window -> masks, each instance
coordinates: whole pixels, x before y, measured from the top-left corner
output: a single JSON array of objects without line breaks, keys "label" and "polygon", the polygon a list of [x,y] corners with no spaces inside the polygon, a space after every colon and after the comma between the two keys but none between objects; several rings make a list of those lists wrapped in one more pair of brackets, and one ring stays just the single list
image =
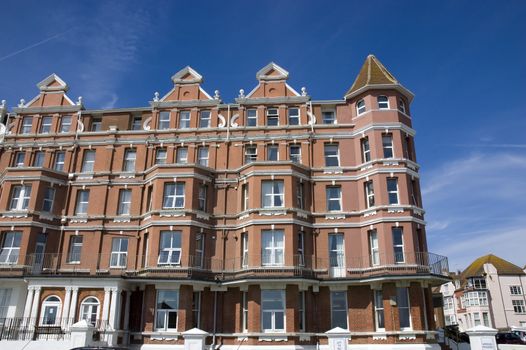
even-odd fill
[{"label": "window", "polygon": [[401,112],[405,114],[406,113],[406,109],[404,101],[401,99],[399,99],[398,104],[398,108]]},{"label": "window", "polygon": [[322,118],[323,124],[336,124],[335,112],[333,111],[322,111]]},{"label": "window", "polygon": [[468,286],[477,289],[486,289],[486,282],[484,278],[480,277],[471,277],[473,278],[468,278]]},{"label": "window", "polygon": [[512,300],[512,304],[513,306],[514,312],[518,314],[522,314],[526,313],[526,308],[524,302],[524,300]]},{"label": "window", "polygon": [[67,263],[80,263],[81,257],[81,252],[82,248],[83,238],[82,236],[71,236],[70,241]]},{"label": "window", "polygon": [[110,267],[115,268],[125,268],[127,265],[128,242],[128,238],[117,237],[112,239],[112,248],[110,262]]},{"label": "window", "polygon": [[284,189],[282,180],[273,180],[269,181],[262,181],[262,208],[267,208],[284,207]]},{"label": "window", "polygon": [[412,143],[412,139],[411,136],[407,135],[404,138],[403,136],[404,146],[405,158],[410,160],[414,160]]},{"label": "window", "polygon": [[305,331],[306,320],[305,315],[306,315],[305,308],[305,294],[304,290],[299,292],[298,309],[299,329],[301,331]]},{"label": "window", "polygon": [[412,204],[416,206],[420,205],[418,203],[417,197],[418,199],[417,190],[417,185],[416,180],[412,179],[411,182],[411,196]]},{"label": "window", "polygon": [[164,187],[163,204],[163,209],[184,208],[185,196],[185,183],[181,182],[177,182],[175,183],[165,183]]},{"label": "window", "polygon": [[255,109],[248,109],[247,112],[247,121],[246,125],[249,126],[253,126],[251,127],[257,126],[257,110]]},{"label": "window", "polygon": [[21,134],[30,134],[32,130],[32,124],[33,118],[31,117],[23,117],[22,124]]},{"label": "window", "polygon": [[300,266],[304,266],[305,262],[304,255],[304,232],[300,231],[297,236],[297,245],[298,265]]},{"label": "window", "polygon": [[249,145],[251,146],[245,146],[245,164],[247,164],[253,162],[257,160],[257,146]]},{"label": "window", "polygon": [[370,252],[371,256],[371,264],[372,266],[376,266],[380,264],[380,255],[379,250],[378,235],[376,230],[370,230],[369,233]]},{"label": "window", "polygon": [[158,263],[165,265],[179,265],[181,258],[181,231],[161,231],[160,245]]},{"label": "window", "polygon": [[21,232],[6,232],[3,239],[2,246],[0,253],[0,264],[16,264],[18,261],[20,249],[21,239],[22,235]]},{"label": "window", "polygon": [[123,171],[126,172],[135,172],[136,156],[136,150],[134,149],[129,148],[125,150],[124,158]]},{"label": "window", "polygon": [[454,309],[454,302],[453,297],[444,297],[444,310],[449,311],[455,310]]},{"label": "window", "polygon": [[395,263],[402,263],[405,261],[404,256],[403,229],[399,227],[393,227],[392,230],[393,243],[394,255],[394,259]]},{"label": "window", "polygon": [[2,323],[4,322],[7,316],[7,313],[10,306],[10,302],[12,289],[10,288],[3,288],[1,289],[0,290],[0,319]]},{"label": "window", "polygon": [[180,113],[179,128],[181,129],[185,129],[190,128],[190,111],[181,111]]},{"label": "window", "polygon": [[336,292],[334,290],[331,294],[331,328],[339,327],[344,329],[348,329],[347,312],[347,297],[346,292],[340,291]]},{"label": "window", "polygon": [[278,109],[276,108],[271,108],[267,109],[267,126],[278,126],[279,124],[279,118]]},{"label": "window", "polygon": [[392,135],[383,135],[382,138],[383,150],[384,158],[394,158],[393,145]]},{"label": "window", "polygon": [[62,171],[64,170],[65,152],[61,151],[57,152],[55,154],[54,170],[58,171]]},{"label": "window", "polygon": [[261,245],[262,249],[262,266],[282,266],[284,263],[284,232],[280,230],[264,230],[261,237],[262,241]]},{"label": "window", "polygon": [[330,167],[338,167],[340,163],[339,160],[339,148],[337,144],[325,144],[324,146],[324,150],[325,166]]},{"label": "window", "polygon": [[270,161],[278,161],[279,159],[279,149],[278,145],[268,145],[267,148],[267,160]]},{"label": "window", "polygon": [[166,148],[159,148],[156,150],[155,163],[156,164],[166,164],[167,156],[167,152]]},{"label": "window", "polygon": [[40,133],[42,134],[46,134],[50,133],[52,124],[52,117],[50,116],[45,116],[41,118],[43,119],[42,120],[40,128]]},{"label": "window", "polygon": [[123,189],[119,190],[119,201],[118,206],[117,215],[130,215],[132,192],[130,189]]},{"label": "window", "polygon": [[187,164],[188,158],[188,148],[186,147],[178,147],[176,153],[176,163],[179,164]]},{"label": "window", "polygon": [[77,199],[76,206],[75,215],[87,215],[88,210],[89,196],[89,190],[79,190],[77,193]]},{"label": "window", "polygon": [[33,166],[36,167],[42,167],[44,162],[44,160],[45,152],[41,151],[36,151],[33,160]]},{"label": "window", "polygon": [[378,109],[389,109],[389,101],[387,96],[379,96],[377,97]]},{"label": "window", "polygon": [[290,145],[289,148],[290,160],[295,163],[301,163],[301,147],[298,145]]},{"label": "window", "polygon": [[204,211],[208,210],[207,209],[207,196],[208,186],[206,185],[201,185],[199,186],[198,201],[198,206],[199,210]]},{"label": "window", "polygon": [[474,313],[473,314],[474,322],[474,326],[480,326],[481,324],[481,322],[480,313],[476,312]]},{"label": "window", "polygon": [[406,330],[411,329],[410,309],[409,298],[408,288],[404,287],[398,287],[397,290],[397,303],[399,314],[400,330]]},{"label": "window", "polygon": [[249,251],[248,242],[248,234],[247,232],[243,232],[241,236],[242,252],[242,267],[246,268],[248,265],[248,255]]},{"label": "window", "polygon": [[160,112],[159,121],[159,125],[158,129],[163,130],[169,129],[170,127],[170,112],[166,111],[162,111],[164,112]]},{"label": "window", "polygon": [[489,318],[489,314],[487,312],[483,312],[482,315],[483,321],[483,325],[487,327],[490,327]]},{"label": "window", "polygon": [[445,315],[445,325],[447,326],[457,324],[456,321],[456,316],[454,315]]},{"label": "window", "polygon": [[201,147],[198,147],[198,164],[208,167],[209,163],[209,151],[208,147],[203,146],[199,146]]},{"label": "window", "polygon": [[94,131],[100,131],[101,129],[102,122],[101,118],[93,118],[92,120],[91,127],[90,131],[96,132]]},{"label": "window", "polygon": [[85,150],[84,153],[82,166],[81,171],[83,173],[91,173],[94,171],[95,155],[96,155],[95,150]]},{"label": "window", "polygon": [[56,296],[49,296],[43,301],[42,305],[40,321],[40,325],[57,325],[59,321],[58,316],[61,310],[61,300]]},{"label": "window", "polygon": [[261,316],[262,332],[285,332],[285,292],[281,290],[261,290]]},{"label": "window", "polygon": [[93,297],[87,297],[81,304],[80,316],[80,320],[84,320],[88,321],[91,325],[95,326],[97,321],[99,318],[99,308],[100,304],[97,298]]},{"label": "window", "polygon": [[364,183],[365,197],[366,204],[367,208],[370,208],[375,206],[374,190],[373,181],[371,180]]},{"label": "window", "polygon": [[44,212],[52,212],[53,208],[53,204],[55,195],[55,189],[51,187],[47,187],[44,193],[44,197],[43,201],[42,210]]},{"label": "window", "polygon": [[389,202],[390,205],[394,205],[399,204],[398,189],[398,187],[397,178],[388,178],[387,181],[387,187]]},{"label": "window", "polygon": [[197,234],[195,240],[195,259],[194,263],[195,263],[194,267],[202,267],[203,265],[203,261],[204,253],[203,255],[204,249],[204,236],[201,234]]},{"label": "window", "polygon": [[304,186],[303,182],[297,181],[296,184],[296,202],[297,208],[302,209],[304,209]]},{"label": "window", "polygon": [[365,112],[366,110],[366,108],[365,103],[363,99],[360,99],[356,104],[357,115],[359,115]]},{"label": "window", "polygon": [[243,211],[245,211],[249,209],[249,185],[247,184],[243,184],[242,187],[242,207]]},{"label": "window", "polygon": [[288,111],[288,124],[291,125],[299,125],[300,123],[300,115],[299,108],[289,108]]},{"label": "window", "polygon": [[339,276],[339,274],[344,273],[344,238],[343,234],[329,234],[329,261],[333,276],[335,275]]},{"label": "window", "polygon": [[192,327],[197,328],[201,327],[200,326],[200,316],[201,296],[201,292],[193,292],[192,302],[192,306],[193,320]]},{"label": "window", "polygon": [[341,187],[339,186],[327,186],[326,189],[326,199],[327,211],[331,212],[336,211],[341,211],[342,209],[341,196]]},{"label": "window", "polygon": [[517,285],[511,285],[510,288],[510,294],[513,295],[522,295],[522,287]]},{"label": "window", "polygon": [[16,152],[15,155],[14,164],[12,164],[16,167],[24,167],[25,159],[25,152]]},{"label": "window", "polygon": [[385,331],[384,307],[383,304],[383,294],[382,290],[374,290],[374,301],[375,321],[376,331]]},{"label": "window", "polygon": [[176,330],[177,328],[178,299],[179,294],[177,290],[157,290],[156,313],[156,317],[155,326],[156,330],[166,331],[167,330]]},{"label": "window", "polygon": [[16,185],[12,187],[10,205],[9,209],[14,211],[19,210],[27,210],[28,208],[30,198],[31,194],[31,185]]},{"label": "window", "polygon": [[72,117],[70,116],[64,116],[61,118],[60,129],[60,133],[66,133],[70,131],[71,124],[72,120]]},{"label": "window", "polygon": [[242,292],[242,330],[243,332],[247,332],[248,330],[248,292]]},{"label": "window", "polygon": [[142,117],[140,116],[134,116],[132,120],[131,130],[141,130],[142,128],[141,124],[142,122]]},{"label": "window", "polygon": [[371,161],[371,157],[369,141],[368,137],[366,137],[361,139],[362,160],[364,163],[367,162]]},{"label": "window", "polygon": [[211,115],[210,111],[202,111],[200,112],[199,127],[202,128],[210,128],[211,124]]}]

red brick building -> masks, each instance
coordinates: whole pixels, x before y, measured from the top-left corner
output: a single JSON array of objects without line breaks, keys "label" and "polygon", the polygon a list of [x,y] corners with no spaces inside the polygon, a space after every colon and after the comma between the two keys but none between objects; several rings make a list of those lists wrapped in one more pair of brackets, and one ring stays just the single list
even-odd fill
[{"label": "red brick building", "polygon": [[173,75],[174,88],[161,97],[157,92],[148,107],[90,110],[67,97],[68,85],[54,74],[39,83],[40,94],[8,112],[4,103],[0,110],[5,126],[1,147],[0,240],[0,318],[25,320],[64,329],[84,318],[104,332],[107,342],[151,349],[183,345],[182,332],[197,327],[210,333],[206,343],[227,348],[274,346],[311,349],[328,344],[325,332],[337,326],[350,331],[349,347],[435,348],[431,287],[447,282],[447,258],[428,253],[410,108],[413,95],[372,55],[367,58],[354,83],[341,100],[312,100],[304,87],[298,92],[286,83],[289,73],[272,62],[257,73],[258,85],[247,94],[242,89],[233,104],[222,101],[217,90],[213,97],[202,88],[202,77],[189,66]]}]

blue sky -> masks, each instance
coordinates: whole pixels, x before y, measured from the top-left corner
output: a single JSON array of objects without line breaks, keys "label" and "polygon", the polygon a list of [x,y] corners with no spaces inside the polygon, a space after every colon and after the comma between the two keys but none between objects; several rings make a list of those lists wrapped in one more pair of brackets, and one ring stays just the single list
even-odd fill
[{"label": "blue sky", "polygon": [[289,1],[113,1],[2,1],[3,22],[0,39],[0,97],[14,107],[22,97],[29,101],[37,92],[35,84],[52,72],[59,74],[71,87],[69,94],[74,100],[81,95],[87,108],[146,106],[156,90],[163,94],[171,88],[170,75],[189,64],[205,77],[204,88],[210,93],[219,88],[224,101],[232,101],[241,87],[248,91],[256,84],[255,72],[271,60],[290,71],[289,83],[297,89],[305,85],[313,99],[338,99],[350,87],[367,54],[374,53],[404,85],[416,94],[412,107],[418,158],[421,168],[424,207],[427,211],[429,251],[449,256],[451,269],[461,269],[478,256],[491,252],[522,266],[526,264],[526,101],[526,1]]}]

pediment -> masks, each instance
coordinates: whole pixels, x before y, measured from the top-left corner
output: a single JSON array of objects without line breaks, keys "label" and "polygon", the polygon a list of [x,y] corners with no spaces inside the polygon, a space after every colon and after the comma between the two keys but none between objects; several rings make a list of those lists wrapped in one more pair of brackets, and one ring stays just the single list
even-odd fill
[{"label": "pediment", "polygon": [[271,62],[261,69],[256,73],[256,78],[261,81],[262,80],[287,80],[289,75],[289,72],[275,63]]},{"label": "pediment", "polygon": [[69,88],[66,82],[59,77],[59,76],[54,73],[53,73],[37,84],[37,86],[40,90],[41,91],[62,91],[66,92]]},{"label": "pediment", "polygon": [[189,66],[186,66],[186,67],[182,69],[176,73],[172,76],[172,81],[176,84],[199,84],[203,82],[203,77],[199,73]]}]

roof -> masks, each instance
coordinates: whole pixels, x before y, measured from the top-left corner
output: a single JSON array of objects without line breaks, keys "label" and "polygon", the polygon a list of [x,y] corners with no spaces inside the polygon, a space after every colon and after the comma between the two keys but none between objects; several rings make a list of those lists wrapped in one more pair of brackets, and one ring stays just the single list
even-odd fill
[{"label": "roof", "polygon": [[346,98],[355,93],[368,88],[376,88],[374,87],[383,88],[392,86],[399,88],[408,94],[411,99],[413,94],[403,87],[399,82],[387,69],[374,55],[369,54],[361,68],[359,73],[350,89],[346,92],[345,96]]},{"label": "roof", "polygon": [[484,272],[483,264],[492,264],[495,268],[499,275],[526,275],[526,274],[520,267],[513,264],[493,254],[489,254],[478,258],[469,265],[462,273],[462,277],[465,278],[477,276],[481,276]]}]

